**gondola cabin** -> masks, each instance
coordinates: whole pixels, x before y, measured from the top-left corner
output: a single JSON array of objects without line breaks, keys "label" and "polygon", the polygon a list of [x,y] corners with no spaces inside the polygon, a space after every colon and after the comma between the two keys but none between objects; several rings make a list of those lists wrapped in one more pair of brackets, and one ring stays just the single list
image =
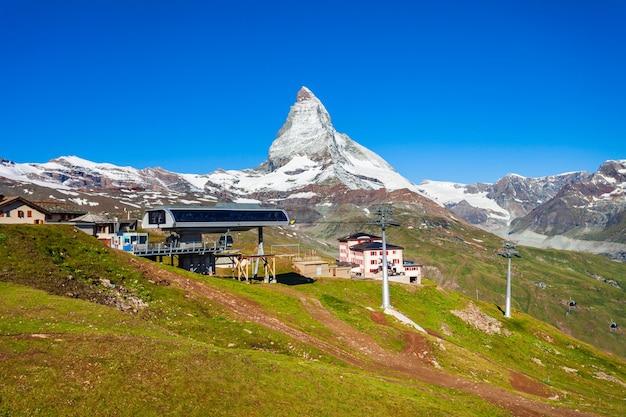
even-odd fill
[{"label": "gondola cabin", "polygon": [[232,236],[228,234],[223,234],[225,235],[220,236],[218,244],[220,248],[232,248],[233,246],[233,238]]}]

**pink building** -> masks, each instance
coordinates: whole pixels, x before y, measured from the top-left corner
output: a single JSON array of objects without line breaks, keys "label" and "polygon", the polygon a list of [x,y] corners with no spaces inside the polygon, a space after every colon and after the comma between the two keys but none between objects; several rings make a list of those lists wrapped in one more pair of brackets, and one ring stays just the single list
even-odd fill
[{"label": "pink building", "polygon": [[[360,232],[349,236],[339,239],[339,262],[342,264],[349,264],[352,269],[352,275],[365,278],[382,279],[383,263],[382,238],[380,237]],[[421,265],[416,264],[409,262],[405,262],[403,256],[403,247],[387,243],[386,246],[386,255],[389,280],[394,281],[408,283],[421,283]]]}]

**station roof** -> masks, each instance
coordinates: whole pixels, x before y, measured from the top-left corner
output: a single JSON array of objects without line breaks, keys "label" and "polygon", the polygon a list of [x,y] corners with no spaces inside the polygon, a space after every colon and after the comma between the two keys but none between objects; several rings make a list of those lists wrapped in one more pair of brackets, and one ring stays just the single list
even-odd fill
[{"label": "station roof", "polygon": [[229,231],[245,231],[255,228],[271,226],[289,226],[289,217],[283,209],[272,207],[264,207],[257,204],[222,203],[210,206],[163,206],[148,210],[144,214],[142,228],[158,228],[180,232],[221,233]]}]

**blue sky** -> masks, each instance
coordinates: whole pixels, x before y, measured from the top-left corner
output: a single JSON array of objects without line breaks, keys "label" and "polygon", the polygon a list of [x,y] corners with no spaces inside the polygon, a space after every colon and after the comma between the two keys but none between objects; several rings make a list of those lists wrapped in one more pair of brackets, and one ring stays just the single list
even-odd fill
[{"label": "blue sky", "polygon": [[626,4],[623,0],[415,1],[232,1],[0,0],[0,157],[18,162],[44,162],[62,155],[76,155],[89,160],[139,168],[159,166],[180,173],[207,173],[215,170],[252,168],[262,163],[301,86],[307,86],[326,105],[336,129],[382,156],[404,176],[417,183],[425,179],[467,183],[493,182],[508,173],[536,177],[578,170],[594,171],[607,159],[626,159]]}]

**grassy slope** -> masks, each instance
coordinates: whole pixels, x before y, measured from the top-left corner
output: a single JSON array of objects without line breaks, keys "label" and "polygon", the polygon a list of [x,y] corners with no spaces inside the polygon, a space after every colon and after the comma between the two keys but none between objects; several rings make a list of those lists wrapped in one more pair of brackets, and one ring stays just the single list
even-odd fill
[{"label": "grassy slope", "polygon": [[[610,332],[609,325],[613,319],[621,326],[626,326],[626,264],[612,261],[601,256],[575,252],[518,247],[522,257],[512,259],[512,308],[529,314],[589,343],[626,358],[626,333],[620,328],[618,332]],[[403,226],[387,229],[388,242],[405,247],[405,258],[425,265],[425,276],[446,288],[460,292],[471,298],[504,306],[507,269],[507,260],[497,255],[503,243],[501,238],[463,223],[424,216],[411,207],[395,207],[393,218]],[[326,249],[332,259],[337,256],[336,239],[358,230],[366,231],[380,236],[380,229],[366,224],[373,219],[365,215],[362,209],[356,207],[347,213],[328,215],[325,223],[309,228],[308,232],[329,243],[319,246],[320,252]],[[568,309],[569,300],[574,300],[578,306],[574,309]],[[544,289],[534,283],[546,284]],[[307,240],[312,246],[315,241]]]},{"label": "grassy slope", "polygon": [[[512,307],[547,322],[580,339],[626,358],[626,339],[623,332],[610,332],[609,327],[611,320],[626,324],[626,264],[611,261],[601,256],[564,251],[535,249],[527,247],[519,247],[522,258],[512,259]],[[410,257],[412,253],[424,265],[436,266],[442,275],[435,279],[446,287],[462,292],[469,297],[504,306],[507,268],[507,259],[497,256],[501,241],[480,232],[452,229],[449,235],[440,238],[444,243],[430,241],[424,236],[411,236],[414,240],[422,242],[418,248],[407,250]],[[574,300],[578,306],[574,309],[569,309],[569,300]],[[545,288],[541,288],[537,283],[545,283]]]},{"label": "grassy slope", "polygon": [[[7,260],[0,268],[0,415],[416,415],[511,415],[508,411],[469,394],[407,379],[386,377],[343,364],[314,348],[252,322],[241,321],[225,307],[193,294],[163,284],[139,271],[125,254],[113,252],[69,228],[20,226],[0,229],[0,259]],[[451,373],[511,390],[510,372],[521,373],[558,400],[539,400],[605,415],[620,415],[624,410],[625,363],[574,339],[520,312],[502,325],[511,333],[490,335],[475,329],[449,311],[464,309],[471,300],[460,294],[444,291],[431,284],[423,287],[392,285],[391,298],[394,306],[441,338],[428,335],[426,359]],[[373,338],[387,350],[400,351],[407,347],[407,327],[388,317],[385,324],[378,324],[371,319],[371,309],[380,305],[380,286],[375,282],[323,279],[308,285],[246,285],[229,279],[209,278],[181,272],[217,289],[249,298],[283,322],[335,344],[330,331],[308,313],[299,299],[312,296],[336,317]],[[140,295],[150,305],[136,314],[65,296],[68,273],[73,276],[71,294],[106,301],[92,294],[105,292],[100,277],[128,288],[127,295]],[[493,304],[475,301],[488,316],[500,315]],[[48,247],[62,247],[61,257]]]},{"label": "grassy slope", "polygon": [[[445,397],[452,394],[443,389],[423,388],[418,385],[388,384],[378,379],[351,369],[323,362],[306,360],[287,351],[280,354],[254,350],[249,347],[222,348],[213,343],[215,336],[208,327],[204,335],[189,335],[183,327],[174,332],[166,327],[154,326],[140,317],[132,317],[109,308],[78,300],[73,300],[10,284],[0,284],[3,297],[11,301],[0,308],[2,319],[1,367],[0,410],[6,415],[250,415],[409,415],[425,408],[435,415],[445,415],[451,411]],[[229,326],[225,318],[220,336],[236,344],[246,345],[249,335],[287,347],[291,342],[252,326]],[[456,400],[469,404],[465,415],[482,414],[507,415],[500,410],[470,395],[459,395]],[[191,315],[194,309],[184,309]]]}]

